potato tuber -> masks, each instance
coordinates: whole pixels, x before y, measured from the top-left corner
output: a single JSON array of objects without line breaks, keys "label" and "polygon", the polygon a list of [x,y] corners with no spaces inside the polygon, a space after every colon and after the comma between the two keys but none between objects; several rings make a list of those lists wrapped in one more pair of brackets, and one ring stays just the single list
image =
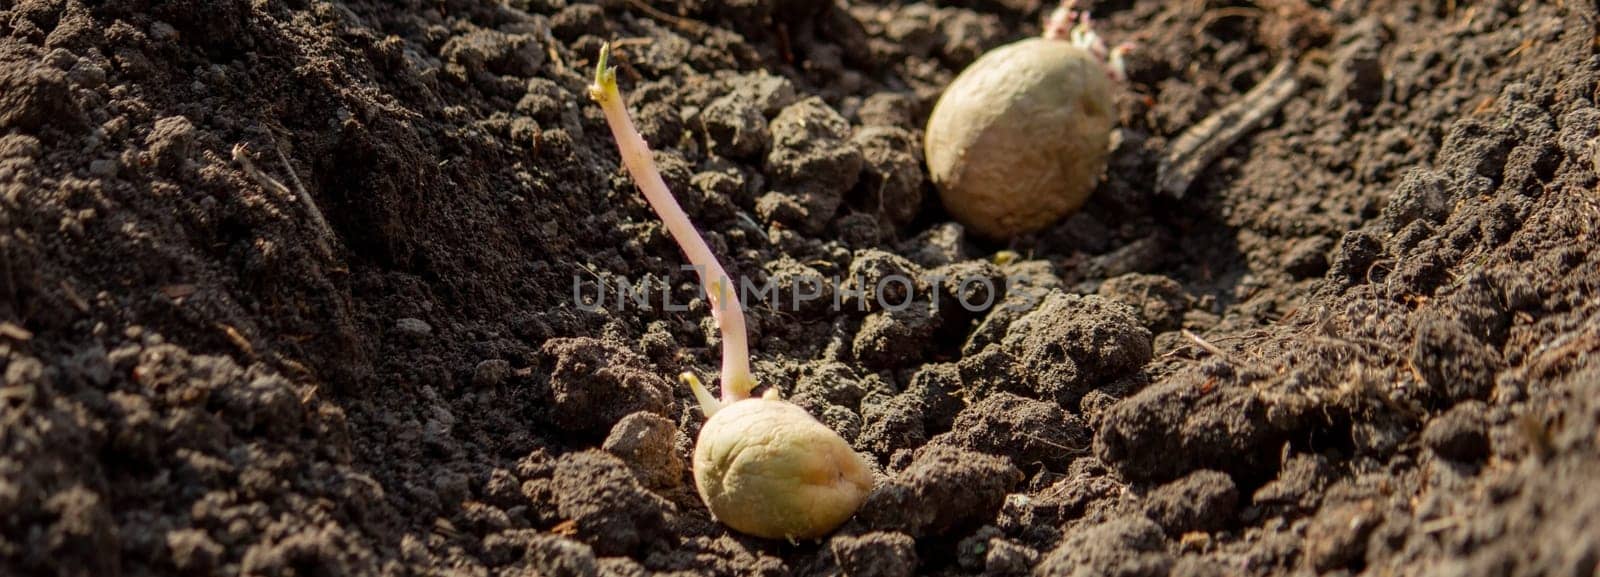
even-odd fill
[{"label": "potato tuber", "polygon": [[1109,52],[1090,28],[1087,16],[1073,11],[1069,0],[1052,14],[1043,37],[1026,39],[991,50],[963,70],[940,97],[928,121],[924,138],[925,155],[931,177],[949,214],[978,236],[998,240],[1041,230],[1081,207],[1092,193],[1105,166],[1113,120],[1113,79],[1120,79],[1122,46]]}]

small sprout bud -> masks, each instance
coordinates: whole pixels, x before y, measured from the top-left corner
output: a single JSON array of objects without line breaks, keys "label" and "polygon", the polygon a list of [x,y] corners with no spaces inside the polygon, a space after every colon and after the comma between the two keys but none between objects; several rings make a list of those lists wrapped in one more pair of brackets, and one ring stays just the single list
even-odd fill
[{"label": "small sprout bud", "polygon": [[609,45],[602,47],[589,94],[601,106],[628,172],[698,272],[723,338],[722,400],[715,399],[691,372],[679,376],[688,385],[708,418],[697,439],[692,466],[698,491],[714,517],[736,530],[763,538],[812,539],[827,535],[854,514],[872,488],[874,479],[866,462],[844,439],[796,405],[780,400],[772,389],[761,398],[749,398],[755,383],[750,373],[743,310],[727,274],[666,186],[646,145],[628,115],[612,68],[608,68]]}]

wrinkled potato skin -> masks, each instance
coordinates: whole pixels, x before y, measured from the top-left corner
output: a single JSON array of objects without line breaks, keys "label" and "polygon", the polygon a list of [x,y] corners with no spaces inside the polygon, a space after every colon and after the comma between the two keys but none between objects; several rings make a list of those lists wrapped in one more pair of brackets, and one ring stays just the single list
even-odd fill
[{"label": "wrinkled potato skin", "polygon": [[734,402],[714,414],[700,430],[693,457],[696,486],[704,502],[719,521],[743,533],[770,539],[815,539],[826,535],[853,515],[873,487],[873,476],[866,462],[842,438],[795,405],[776,399],[755,398]]},{"label": "wrinkled potato skin", "polygon": [[1082,206],[1094,189],[1107,160],[1110,131],[1113,124],[1112,85],[1103,64],[1086,51],[1065,41],[1032,38],[996,48],[975,61],[950,84],[936,105],[927,124],[924,142],[928,167],[947,210],[970,231],[985,238],[1001,240],[1043,229]]}]

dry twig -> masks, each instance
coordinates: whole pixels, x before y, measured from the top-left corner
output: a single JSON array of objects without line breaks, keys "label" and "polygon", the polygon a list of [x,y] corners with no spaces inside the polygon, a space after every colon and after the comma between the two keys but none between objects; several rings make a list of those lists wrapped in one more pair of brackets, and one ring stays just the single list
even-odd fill
[{"label": "dry twig", "polygon": [[1159,191],[1176,198],[1181,198],[1198,175],[1241,137],[1258,127],[1274,114],[1300,87],[1292,73],[1295,63],[1291,60],[1283,60],[1259,84],[1237,101],[1197,123],[1176,138],[1158,165],[1157,186]]},{"label": "dry twig", "polygon": [[301,204],[305,209],[316,231],[316,241],[319,250],[326,259],[334,260],[332,247],[336,237],[313,198],[307,193],[281,149],[277,150],[279,160],[285,167],[294,186],[293,191],[281,182],[259,169],[251,158],[247,146],[240,142],[232,150],[233,158],[251,178],[280,198],[288,202]]},{"label": "dry twig", "polygon": [[1233,362],[1229,355],[1223,350],[1187,329],[1181,329],[1180,333],[1199,347],[1209,353],[1220,358],[1225,361],[1231,363]]}]

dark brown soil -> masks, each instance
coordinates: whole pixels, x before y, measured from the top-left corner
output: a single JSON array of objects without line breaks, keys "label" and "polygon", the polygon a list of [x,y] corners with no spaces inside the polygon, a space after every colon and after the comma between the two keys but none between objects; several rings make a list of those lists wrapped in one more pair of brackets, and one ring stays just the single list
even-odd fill
[{"label": "dark brown soil", "polygon": [[[1592,2],[1102,0],[1093,7],[1107,37],[1138,42],[1120,102],[1121,134],[1107,177],[1086,209],[1046,232],[1002,246],[968,240],[939,207],[921,166],[920,125],[945,82],[986,49],[1038,32],[1039,0],[867,4],[852,0],[394,2],[10,0],[0,14],[0,575],[968,575],[1593,575],[1600,571],[1600,33]],[[749,303],[757,377],[834,427],[883,468],[880,488],[837,536],[787,544],[742,537],[713,522],[695,494],[684,461],[702,418],[675,373],[715,371],[719,341],[680,254],[623,172],[599,110],[586,99],[587,68],[605,40],[617,42],[624,91],[672,186],[733,273],[756,281],[840,277],[821,301]],[[1278,114],[1202,173],[1183,200],[1154,195],[1155,165],[1175,135],[1239,97],[1283,58],[1296,58],[1301,89]],[[688,308],[579,306],[573,281],[650,281]],[[893,273],[917,280],[886,297],[928,305],[962,296],[1031,305],[972,314],[958,306],[885,309],[855,291]],[[986,296],[939,277],[1030,278]],[[232,156],[236,144],[287,191],[265,185]]]}]

